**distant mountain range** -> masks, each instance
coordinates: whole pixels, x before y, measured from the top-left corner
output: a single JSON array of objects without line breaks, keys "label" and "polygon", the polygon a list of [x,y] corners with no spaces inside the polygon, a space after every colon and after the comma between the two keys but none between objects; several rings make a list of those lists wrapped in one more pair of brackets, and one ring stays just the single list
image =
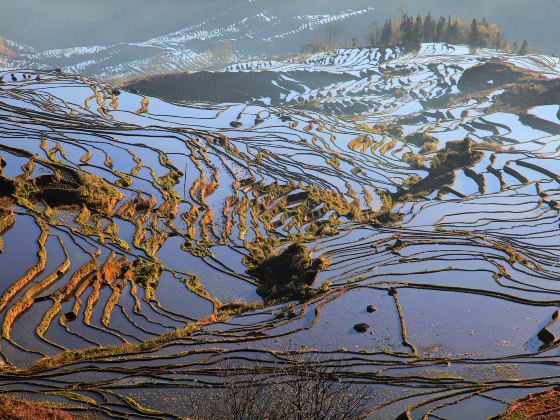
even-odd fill
[{"label": "distant mountain range", "polygon": [[222,66],[236,60],[298,52],[310,40],[326,36],[326,27],[335,25],[339,42],[349,42],[355,32],[366,33],[368,23],[374,19],[374,7],[346,9],[331,9],[332,13],[306,14],[297,13],[301,8],[288,8],[288,12],[268,1],[246,1],[234,3],[205,19],[172,32],[133,42],[122,42],[106,45],[95,45],[61,48],[39,48],[23,44],[8,38],[6,45],[19,54],[17,59],[5,60],[4,67],[47,68],[61,67],[65,72],[78,73],[99,78],[110,79],[126,78],[139,75],[183,71],[195,71]]},{"label": "distant mountain range", "polygon": [[192,0],[167,0],[159,2],[144,0],[97,0],[51,0],[47,2],[36,0],[20,0],[4,4],[0,19],[0,35],[6,37],[8,46],[19,54],[18,60],[0,58],[0,67],[48,68],[61,67],[65,71],[105,79],[129,79],[137,76],[184,71],[196,71],[220,68],[229,63],[297,53],[310,41],[326,37],[328,28],[335,26],[337,46],[350,46],[354,37],[360,45],[366,43],[368,27],[373,21],[381,24],[388,16],[398,17],[403,11],[410,14],[457,15],[467,21],[473,17],[485,18],[498,24],[512,44],[527,38],[531,46],[540,47],[546,53],[560,53],[560,47],[557,42],[560,23],[560,0],[492,0],[479,0],[450,2],[446,0],[348,0],[344,2],[332,0],[287,0],[280,2],[269,0],[207,0],[203,2]]}]

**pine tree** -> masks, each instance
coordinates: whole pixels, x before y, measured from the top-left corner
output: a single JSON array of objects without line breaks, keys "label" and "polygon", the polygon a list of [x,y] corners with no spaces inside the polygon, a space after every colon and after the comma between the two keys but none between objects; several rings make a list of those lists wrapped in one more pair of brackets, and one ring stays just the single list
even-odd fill
[{"label": "pine tree", "polygon": [[393,20],[390,19],[386,20],[381,34],[381,42],[383,45],[387,45],[391,43],[393,39],[393,28],[392,21]]},{"label": "pine tree", "polygon": [[445,42],[449,43],[453,43],[452,42],[453,24],[450,15],[447,20],[445,38]]},{"label": "pine tree", "polygon": [[368,38],[369,46],[373,46],[378,42],[379,38],[379,34],[378,23],[374,22],[369,25],[368,30]]},{"label": "pine tree", "polygon": [[469,38],[469,42],[470,46],[475,47],[475,48],[480,46],[479,25],[478,21],[474,18],[471,23],[471,26]]},{"label": "pine tree", "polygon": [[412,44],[414,48],[418,48],[420,47],[423,40],[423,22],[422,17],[418,14],[415,21],[413,26],[412,37]]},{"label": "pine tree", "polygon": [[524,40],[518,53],[520,55],[527,55],[529,52],[529,46],[527,40]]},{"label": "pine tree", "polygon": [[503,49],[505,50],[503,43],[504,41],[501,32],[498,32],[496,38],[496,40],[494,48],[498,50],[502,50]]},{"label": "pine tree", "polygon": [[447,27],[445,18],[444,17],[440,17],[436,27],[436,32],[435,41],[438,42],[444,42],[446,33],[446,27]]},{"label": "pine tree", "polygon": [[413,40],[413,23],[412,19],[405,14],[401,19],[400,28],[401,42],[406,45],[410,45]]},{"label": "pine tree", "polygon": [[435,22],[432,17],[430,12],[429,12],[424,21],[423,36],[423,40],[426,42],[434,42],[435,38]]},{"label": "pine tree", "polygon": [[459,18],[453,18],[449,17],[447,21],[446,33],[445,38],[445,42],[455,44],[464,41],[461,30],[463,26]]},{"label": "pine tree", "polygon": [[[473,48],[492,48],[504,50],[511,49],[496,24],[489,24],[485,17],[481,20],[473,19],[468,26],[458,18],[449,16],[448,18],[441,17],[436,21],[429,12],[426,17],[420,16],[412,17],[403,13],[399,23],[394,25],[391,19],[386,20],[383,28],[380,32],[374,22],[369,26],[368,39],[371,45],[379,43],[386,45],[399,42],[409,48],[418,48],[422,42],[444,42],[453,44],[462,43],[467,43]],[[529,46],[525,43],[520,53],[526,54],[529,50]]]}]

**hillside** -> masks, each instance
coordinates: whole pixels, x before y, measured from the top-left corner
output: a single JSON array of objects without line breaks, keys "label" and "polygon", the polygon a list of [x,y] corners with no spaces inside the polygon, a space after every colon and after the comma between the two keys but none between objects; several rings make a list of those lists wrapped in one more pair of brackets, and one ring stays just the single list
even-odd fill
[{"label": "hillside", "polygon": [[0,57],[9,58],[14,58],[17,56],[16,55],[15,51],[14,51],[8,47],[5,41],[5,40],[0,37]]},{"label": "hillside", "polygon": [[[207,9],[214,10],[215,1],[199,8],[197,3],[196,11],[186,15],[181,23],[175,22],[171,15],[161,19],[168,24],[157,28],[158,33],[148,29],[153,18],[144,27],[140,24],[134,27],[141,32],[120,42],[75,45],[75,38],[71,38],[74,45],[63,48],[38,47],[13,40],[8,36],[8,46],[18,53],[18,59],[8,64],[14,68],[48,68],[61,67],[66,72],[83,74],[97,78],[110,79],[127,78],[144,74],[159,74],[168,72],[191,71],[220,67],[227,63],[245,58],[299,52],[304,45],[314,38],[323,37],[328,25],[335,25],[340,33],[338,42],[350,42],[352,36],[361,36],[366,29],[374,10],[366,0],[357,0],[344,7],[334,2],[327,7],[300,6],[290,8],[275,2],[238,0],[224,5],[218,14],[210,14]],[[115,26],[126,32],[131,28],[123,28],[123,24],[115,22]],[[56,45],[64,45],[71,39],[66,37]],[[167,8],[160,9],[154,14],[170,12]],[[104,32],[97,27],[95,33]],[[85,32],[80,29],[78,38]],[[123,16],[116,16],[119,21]]]},{"label": "hillside", "polygon": [[458,93],[469,94],[508,86],[510,88],[498,96],[504,101],[515,84],[517,89],[533,87],[549,94],[549,99],[528,98],[525,94],[514,94],[516,98],[527,101],[528,105],[552,105],[558,102],[556,82],[551,80],[559,70],[557,59],[541,55],[520,56],[489,49],[473,50],[467,46],[426,42],[418,52],[407,51],[401,47],[343,49],[280,60],[251,61],[234,64],[217,71],[169,74],[136,79],[121,85],[126,89],[174,101],[244,102],[278,105],[285,104],[310,110],[349,115],[373,115],[384,114],[394,109],[403,114],[441,103]]},{"label": "hillside", "polygon": [[[341,405],[374,418],[455,418],[466,413],[471,418],[485,418],[505,412],[510,404],[535,389],[542,390],[557,386],[559,297],[560,149],[560,59],[545,55],[513,55],[490,49],[472,50],[465,46],[430,43],[413,52],[397,47],[344,49],[284,59],[240,61],[217,70],[140,79],[124,88],[60,70],[8,70],[0,73],[0,315],[2,319],[0,392],[66,404],[72,414],[170,419],[211,415],[229,419],[234,395],[265,413],[294,413],[287,401],[312,401],[297,409],[327,416],[312,392],[322,388],[332,418],[341,418]],[[529,406],[513,403],[511,411]]]},{"label": "hillside", "polygon": [[8,47],[18,54],[18,58],[3,65],[8,68],[61,68],[66,72],[86,75],[97,79],[127,81],[133,78],[188,71],[215,70],[236,62],[298,54],[308,45],[334,35],[332,47],[369,46],[371,28],[380,30],[389,16],[399,20],[403,12],[409,15],[457,16],[469,27],[472,17],[497,24],[501,37],[520,48],[524,40],[528,40],[530,46],[548,55],[560,53],[553,30],[560,25],[560,10],[556,0],[537,0],[531,3],[519,0],[476,1],[451,3],[446,0],[413,1],[371,0],[353,0],[342,3],[332,0],[295,1],[276,2],[271,0],[212,0],[201,3],[193,0],[168,0],[162,5],[146,0],[90,1],[51,0],[48,4],[34,0],[7,2],[0,18],[0,27],[8,41]]}]

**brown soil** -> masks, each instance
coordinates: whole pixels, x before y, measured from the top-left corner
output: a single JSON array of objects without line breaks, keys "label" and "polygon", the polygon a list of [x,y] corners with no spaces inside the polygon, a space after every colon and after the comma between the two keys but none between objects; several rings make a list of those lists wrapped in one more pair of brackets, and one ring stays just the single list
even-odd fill
[{"label": "brown soil", "polygon": [[526,397],[513,402],[505,413],[496,417],[497,419],[510,420],[532,419],[533,420],[555,420],[560,419],[560,388],[557,388],[534,394],[530,394]]},{"label": "brown soil", "polygon": [[67,413],[57,408],[52,407],[44,403],[27,400],[5,397],[3,395],[0,399],[0,418],[6,420],[26,420],[30,419],[39,420],[72,420],[74,417]]}]

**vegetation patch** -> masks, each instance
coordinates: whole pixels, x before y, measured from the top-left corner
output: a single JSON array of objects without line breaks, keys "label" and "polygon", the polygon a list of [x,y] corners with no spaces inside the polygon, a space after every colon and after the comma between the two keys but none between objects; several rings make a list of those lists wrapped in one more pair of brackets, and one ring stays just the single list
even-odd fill
[{"label": "vegetation patch", "polygon": [[4,208],[0,207],[0,234],[4,233],[4,232],[12,227],[15,222],[15,218],[13,210],[11,209]]},{"label": "vegetation patch", "polygon": [[441,190],[452,185],[454,181],[454,174],[455,170],[471,166],[480,161],[484,154],[476,147],[474,142],[468,138],[461,141],[451,141],[447,143],[445,148],[440,150],[431,160],[431,166],[428,170],[428,176],[422,179],[418,177],[407,179],[407,189],[402,188],[392,197],[400,202],[408,198],[421,197],[428,195],[437,189]]},{"label": "vegetation patch", "polygon": [[555,419],[560,417],[560,388],[556,388],[539,393],[530,394],[526,397],[513,402],[505,413],[494,417],[494,419],[507,420],[536,419]]},{"label": "vegetation patch", "polygon": [[81,184],[78,190],[79,195],[81,196],[88,206],[102,213],[110,213],[118,202],[123,198],[122,194],[103,179],[93,174],[89,174],[80,176]]},{"label": "vegetation patch", "polygon": [[312,258],[310,249],[304,245],[299,243],[294,243],[280,253],[272,255],[255,264],[248,272],[259,280],[259,285],[256,292],[266,301],[285,301],[297,299],[303,301],[313,297],[317,294],[317,290],[311,287],[320,271],[327,267],[327,262],[322,258]]},{"label": "vegetation patch", "polygon": [[93,174],[80,174],[66,168],[51,164],[47,164],[49,169],[53,170],[53,174],[41,175],[31,179],[22,176],[10,179],[0,175],[0,196],[15,198],[18,203],[27,207],[34,207],[35,203],[41,201],[52,207],[82,205],[101,214],[108,214],[112,212],[116,205],[123,197],[119,191],[103,179]]},{"label": "vegetation patch", "polygon": [[34,401],[27,399],[19,398],[11,398],[3,395],[0,399],[0,418],[14,420],[26,420],[30,419],[43,420],[72,420],[74,417],[53,404],[49,403]]},{"label": "vegetation patch", "polygon": [[224,304],[219,307],[218,312],[222,314],[230,316],[237,315],[253,310],[258,309],[263,307],[263,302],[247,302],[239,300],[234,301],[230,302]]},{"label": "vegetation patch", "polygon": [[405,139],[407,143],[415,145],[419,147],[423,147],[426,143],[438,142],[438,140],[429,134],[425,132],[416,132],[418,133],[413,133],[407,136],[406,137]]},{"label": "vegetation patch", "polygon": [[439,143],[438,139],[425,132],[419,132],[408,135],[405,139],[407,143],[415,145],[421,148],[421,153],[431,153],[437,151]]},{"label": "vegetation patch", "polygon": [[160,263],[148,261],[141,259],[136,259],[132,264],[132,272],[136,283],[141,285],[145,287],[149,285],[153,285],[157,283],[163,269],[163,267]]},{"label": "vegetation patch", "polygon": [[379,123],[375,125],[370,125],[366,124],[356,123],[356,129],[368,132],[373,134],[386,135],[395,138],[402,138],[403,134],[403,130],[401,125],[395,124],[391,124]]},{"label": "vegetation patch", "polygon": [[[430,12],[427,16],[416,15],[416,17],[403,14],[400,20],[387,19],[382,28],[375,25],[371,27],[368,35],[371,45],[384,46],[390,44],[400,44],[409,49],[418,49],[422,42],[439,42],[455,44],[468,44],[473,48],[494,48],[508,51],[512,49],[496,24],[490,23],[484,18],[480,20],[474,19],[470,21],[464,22],[458,17],[432,17]],[[521,54],[529,53],[529,46],[526,40],[520,48],[514,45],[513,50]]]}]

